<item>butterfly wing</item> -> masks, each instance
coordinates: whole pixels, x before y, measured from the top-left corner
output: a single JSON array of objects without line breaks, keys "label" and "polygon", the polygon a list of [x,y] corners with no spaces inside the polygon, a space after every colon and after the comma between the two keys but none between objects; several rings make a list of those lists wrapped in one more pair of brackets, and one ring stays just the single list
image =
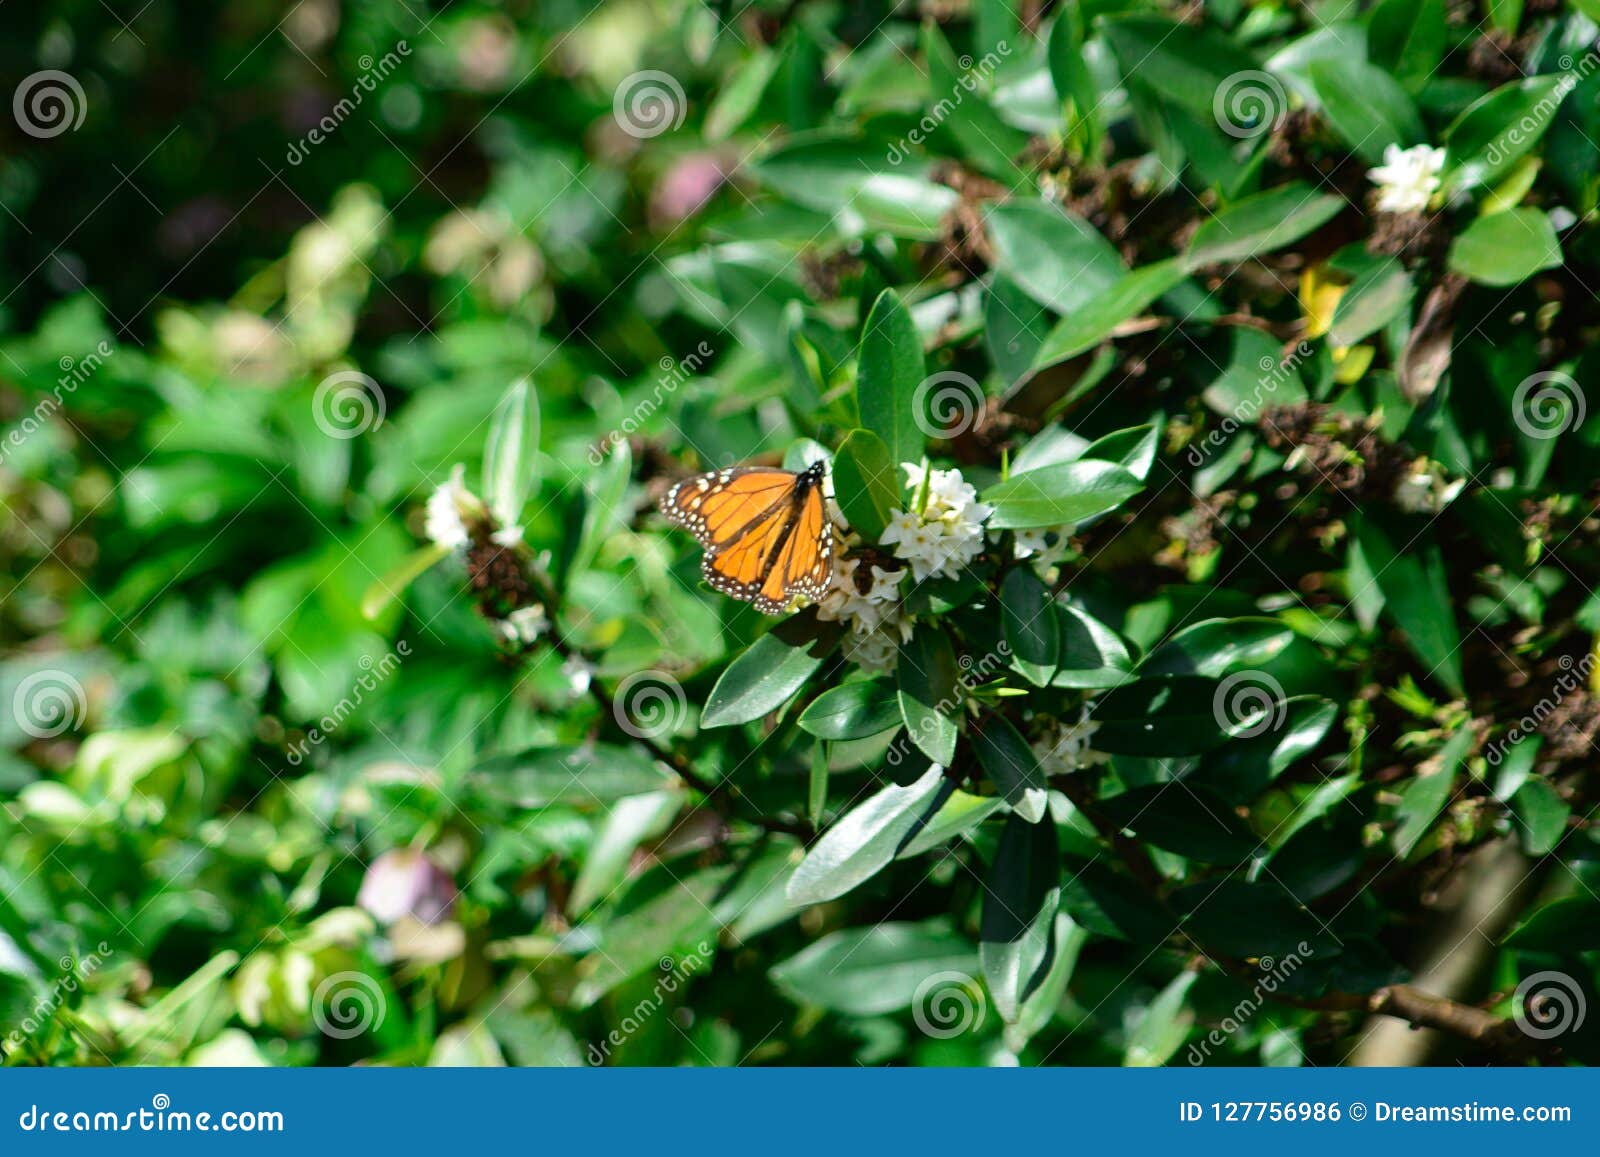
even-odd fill
[{"label": "butterfly wing", "polygon": [[662,501],[661,510],[671,523],[690,531],[708,551],[721,550],[736,541],[765,515],[786,502],[796,485],[796,475],[783,470],[747,467],[734,467],[690,478],[673,487]]},{"label": "butterfly wing", "polygon": [[701,570],[708,583],[720,592],[754,605],[765,614],[777,614],[787,609],[797,595],[819,600],[826,594],[832,563],[832,524],[826,516],[821,467],[800,474],[765,468],[731,468],[692,478],[674,487],[661,504],[667,520],[692,532],[706,550]]}]

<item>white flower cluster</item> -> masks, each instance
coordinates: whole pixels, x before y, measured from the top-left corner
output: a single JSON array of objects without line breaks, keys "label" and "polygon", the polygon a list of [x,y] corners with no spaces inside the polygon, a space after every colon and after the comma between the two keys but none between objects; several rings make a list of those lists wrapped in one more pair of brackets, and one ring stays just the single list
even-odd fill
[{"label": "white flower cluster", "polygon": [[1046,527],[1013,531],[1013,556],[1020,560],[1032,560],[1036,570],[1044,572],[1057,565],[1067,555],[1070,526]]},{"label": "white flower cluster", "polygon": [[428,539],[437,545],[452,550],[465,548],[471,541],[470,522],[482,519],[485,509],[482,502],[464,484],[464,466],[457,465],[446,482],[438,486],[429,497],[426,504],[425,533]]},{"label": "white flower cluster", "polygon": [[[894,548],[895,554],[909,564],[916,583],[932,577],[957,578],[961,568],[972,561],[983,550],[983,524],[994,508],[977,501],[975,488],[964,480],[959,470],[927,470],[919,464],[901,463],[907,474],[907,486],[913,496],[913,509],[894,512],[879,542]],[[920,510],[915,509],[926,486],[926,500]]]},{"label": "white flower cluster", "polygon": [[1419,145],[1403,150],[1391,143],[1384,151],[1384,164],[1371,169],[1367,177],[1378,186],[1378,209],[1383,212],[1402,213],[1419,213],[1425,211],[1433,195],[1440,187],[1440,177],[1446,158],[1445,150],[1425,145]]},{"label": "white flower cluster", "polygon": [[1110,758],[1109,754],[1093,750],[1090,745],[1093,734],[1099,727],[1099,723],[1084,718],[1072,723],[1056,721],[1030,744],[1045,776],[1076,772],[1106,763]]},{"label": "white flower cluster", "polygon": [[[894,668],[900,642],[909,640],[913,627],[913,618],[906,614],[899,600],[899,583],[906,572],[902,569],[888,570],[857,557],[836,558],[828,593],[818,605],[818,619],[843,622],[851,627],[842,647],[847,658],[873,673],[886,673]],[[870,580],[864,584],[857,582],[862,566],[869,568]]]}]

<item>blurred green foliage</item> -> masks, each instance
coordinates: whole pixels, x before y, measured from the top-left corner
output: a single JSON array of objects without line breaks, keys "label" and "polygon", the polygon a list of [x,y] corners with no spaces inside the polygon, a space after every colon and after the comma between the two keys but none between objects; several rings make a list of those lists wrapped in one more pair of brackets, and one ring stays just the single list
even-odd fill
[{"label": "blurred green foliage", "polygon": [[[134,13],[95,2],[0,7],[0,62],[16,99],[0,130],[0,646],[0,1043],[10,1064],[1295,1064],[1348,1059],[1369,1004],[1453,953],[1472,959],[1451,999],[1521,1024],[1545,1014],[1518,982],[1554,974],[1580,1009],[1595,985],[1594,671],[1600,407],[1593,414],[1600,10],[1584,2],[1052,3],[371,3],[148,3]],[[706,587],[698,546],[654,510],[672,482],[741,462],[796,469],[825,458],[843,525],[833,595],[778,622]],[[1439,1059],[1589,1059],[1581,1016],[1557,1032],[1444,1043]],[[1498,855],[1518,882],[1491,924],[1452,919]]]}]

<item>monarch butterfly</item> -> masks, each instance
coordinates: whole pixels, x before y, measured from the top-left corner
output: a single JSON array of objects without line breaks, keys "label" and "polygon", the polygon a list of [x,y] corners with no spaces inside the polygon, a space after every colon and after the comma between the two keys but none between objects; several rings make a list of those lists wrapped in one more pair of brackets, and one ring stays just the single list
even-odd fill
[{"label": "monarch butterfly", "polygon": [[694,477],[675,485],[660,504],[668,521],[691,532],[705,549],[701,572],[713,589],[751,604],[765,614],[781,614],[798,595],[820,601],[828,591],[833,561],[833,527],[826,509],[823,488],[825,465],[819,461],[799,473],[763,467],[734,467]]}]

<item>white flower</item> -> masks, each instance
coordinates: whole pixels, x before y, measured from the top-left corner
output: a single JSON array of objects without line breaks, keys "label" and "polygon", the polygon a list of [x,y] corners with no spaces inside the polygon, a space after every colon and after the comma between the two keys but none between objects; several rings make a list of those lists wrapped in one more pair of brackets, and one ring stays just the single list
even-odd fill
[{"label": "white flower", "polygon": [[1091,749],[1089,740],[1100,725],[1084,717],[1074,724],[1059,722],[1031,744],[1045,776],[1079,771],[1108,762],[1109,754]]},{"label": "white flower", "polygon": [[561,670],[567,680],[569,691],[574,695],[583,695],[589,691],[596,668],[591,663],[579,656],[572,656],[563,663]]},{"label": "white flower", "polygon": [[482,501],[464,487],[464,466],[457,465],[446,482],[436,488],[426,501],[425,536],[437,545],[454,550],[467,546],[472,538],[470,523],[482,519],[484,512]]},{"label": "white flower", "polygon": [[899,643],[890,631],[881,628],[867,633],[851,632],[844,637],[842,649],[846,658],[871,674],[888,674],[894,671],[898,657]]},{"label": "white flower", "polygon": [[962,567],[973,560],[983,549],[983,524],[994,508],[978,502],[975,489],[965,481],[959,470],[927,470],[918,464],[902,463],[913,508],[922,500],[926,483],[926,501],[920,510],[895,511],[880,539],[881,544],[896,547],[895,553],[910,565],[914,579],[919,583],[930,577],[957,577]]},{"label": "white flower", "polygon": [[1013,532],[1013,555],[1018,560],[1033,559],[1037,569],[1043,572],[1059,563],[1068,551],[1069,526],[1021,529]]},{"label": "white flower", "polygon": [[1397,506],[1410,513],[1430,514],[1439,512],[1452,501],[1465,486],[1465,478],[1447,483],[1440,467],[1426,458],[1420,458],[1411,465],[1410,471],[1396,486],[1392,497]]},{"label": "white flower", "polygon": [[510,643],[525,646],[532,645],[549,626],[549,620],[544,606],[539,603],[514,610],[498,624],[503,634]]},{"label": "white flower", "polygon": [[1367,177],[1379,187],[1378,209],[1385,212],[1412,213],[1425,211],[1431,198],[1440,186],[1439,176],[1445,161],[1446,151],[1423,144],[1403,150],[1392,144],[1384,150],[1384,164],[1370,170]]},{"label": "white flower", "polygon": [[818,616],[821,620],[847,622],[855,633],[868,633],[900,617],[898,585],[906,571],[900,569],[888,570],[869,563],[870,582],[865,594],[859,589],[858,574],[864,561],[856,556],[836,559],[827,595],[818,605]]}]

